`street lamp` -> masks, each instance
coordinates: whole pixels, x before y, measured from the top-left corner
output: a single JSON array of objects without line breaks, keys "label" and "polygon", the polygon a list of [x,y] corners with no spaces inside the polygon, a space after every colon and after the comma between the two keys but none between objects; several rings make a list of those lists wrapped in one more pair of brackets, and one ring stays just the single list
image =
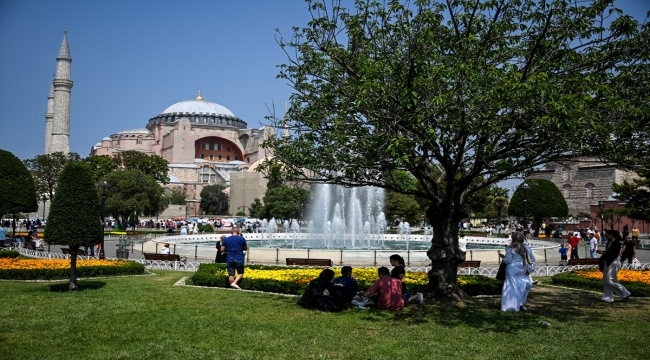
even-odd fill
[{"label": "street lamp", "polygon": [[522,190],[523,190],[523,216],[524,234],[526,234],[528,226],[527,225],[527,201],[526,196],[527,190],[531,190],[531,186],[524,182],[518,188]]},{"label": "street lamp", "polygon": [[614,228],[614,213],[613,206],[610,205],[611,222],[610,227],[612,231]]},{"label": "street lamp", "polygon": [[133,209],[134,210],[133,215],[133,231],[136,231],[136,222],[137,212],[137,208],[135,205]]},{"label": "street lamp", "polygon": [[107,193],[107,189],[111,186],[105,181],[103,181],[98,185],[100,186],[102,190],[101,195],[102,203],[101,201],[102,209],[101,207],[102,214],[101,212],[102,232],[102,239],[100,251],[99,255],[99,259],[103,260],[105,259],[104,242],[105,215],[105,205],[107,196],[106,191]]},{"label": "street lamp", "polygon": [[601,226],[600,230],[602,234],[603,229],[604,230],[603,226],[604,216],[604,212],[603,212],[605,205],[604,201],[599,201],[598,204],[598,206],[601,211],[600,210]]}]

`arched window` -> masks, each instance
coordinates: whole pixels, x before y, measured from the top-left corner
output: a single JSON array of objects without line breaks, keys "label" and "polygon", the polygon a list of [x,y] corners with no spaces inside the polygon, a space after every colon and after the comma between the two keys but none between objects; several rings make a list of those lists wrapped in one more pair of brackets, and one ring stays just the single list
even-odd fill
[{"label": "arched window", "polygon": [[247,157],[247,161],[245,162],[250,163],[250,157]]},{"label": "arched window", "polygon": [[230,161],[230,157],[228,154],[226,157],[227,162],[228,161]]},{"label": "arched window", "polygon": [[234,156],[234,160],[239,160],[238,157],[239,156]]},{"label": "arched window", "polygon": [[587,197],[591,199],[594,198],[594,185],[590,183],[591,184],[587,184],[586,187]]},{"label": "arched window", "polygon": [[200,158],[203,159],[205,158],[205,154],[200,154]]},{"label": "arched window", "polygon": [[221,161],[222,159],[222,155],[218,155],[218,160]]},{"label": "arched window", "polygon": [[565,185],[564,188],[564,195],[566,199],[570,199],[571,197],[571,186],[567,185]]},{"label": "arched window", "polygon": [[213,154],[210,154],[209,157],[210,160],[213,160],[214,158]]},{"label": "arched window", "polygon": [[562,170],[562,177],[564,181],[570,181],[571,179],[571,175],[570,170],[572,170],[568,167],[564,167]]}]

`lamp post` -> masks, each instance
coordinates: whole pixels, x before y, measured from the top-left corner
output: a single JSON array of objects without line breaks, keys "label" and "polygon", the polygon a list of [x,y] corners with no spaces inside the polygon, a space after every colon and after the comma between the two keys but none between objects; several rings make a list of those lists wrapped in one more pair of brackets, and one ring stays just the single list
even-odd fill
[{"label": "lamp post", "polygon": [[598,206],[601,211],[600,212],[601,226],[600,230],[602,234],[603,228],[604,217],[604,213],[603,211],[605,206],[604,201],[599,201],[598,204]]},{"label": "lamp post", "polygon": [[107,195],[107,193],[106,195],[107,190],[110,186],[106,181],[102,181],[99,185],[100,186],[102,190],[101,195],[102,202],[101,203],[101,211],[102,235],[102,239],[101,246],[99,254],[99,259],[103,260],[105,259],[104,242],[105,215],[105,206]]},{"label": "lamp post", "polygon": [[612,231],[614,228],[614,212],[613,207],[614,206],[610,205],[610,210],[611,220],[610,227]]},{"label": "lamp post", "polygon": [[136,220],[137,212],[137,208],[135,205],[133,209],[134,210],[133,213],[133,231],[137,230],[136,229]]},{"label": "lamp post", "polygon": [[524,182],[518,188],[522,190],[523,190],[523,216],[524,234],[526,234],[528,226],[527,225],[527,201],[526,197],[527,193],[527,189],[528,191],[532,187]]}]

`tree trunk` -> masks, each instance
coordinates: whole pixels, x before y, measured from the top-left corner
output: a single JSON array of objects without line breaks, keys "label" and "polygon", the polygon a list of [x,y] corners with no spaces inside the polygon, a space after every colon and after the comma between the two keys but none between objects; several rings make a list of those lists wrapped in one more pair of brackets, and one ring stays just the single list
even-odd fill
[{"label": "tree trunk", "polygon": [[458,224],[463,214],[451,212],[443,212],[437,205],[432,205],[426,213],[433,227],[433,233],[432,246],[427,252],[428,257],[432,260],[432,269],[428,273],[430,289],[435,297],[441,297],[450,296],[455,297],[459,300],[463,300],[466,296],[464,292],[457,286],[457,264],[465,260],[465,253],[459,249],[458,240]]},{"label": "tree trunk", "polygon": [[14,243],[16,240],[16,224],[17,222],[16,217],[16,213],[13,213],[13,235]]},{"label": "tree trunk", "polygon": [[71,260],[70,281],[69,286],[69,290],[72,291],[76,291],[77,289],[77,275],[76,268],[77,254],[79,247],[79,245],[70,245],[69,248],[70,248]]}]

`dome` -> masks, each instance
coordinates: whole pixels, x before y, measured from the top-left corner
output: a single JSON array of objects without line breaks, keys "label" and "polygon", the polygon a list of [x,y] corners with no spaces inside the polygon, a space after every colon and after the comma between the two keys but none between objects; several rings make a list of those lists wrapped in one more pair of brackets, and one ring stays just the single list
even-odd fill
[{"label": "dome", "polygon": [[235,116],[230,110],[223,106],[219,104],[204,100],[200,100],[196,99],[192,100],[183,101],[176,103],[170,106],[162,112],[162,114],[185,113],[189,114],[194,113],[198,114],[200,113],[213,115],[223,115],[235,117]]},{"label": "dome", "polygon": [[102,138],[102,141],[111,141],[113,140],[109,137],[106,137]]}]

